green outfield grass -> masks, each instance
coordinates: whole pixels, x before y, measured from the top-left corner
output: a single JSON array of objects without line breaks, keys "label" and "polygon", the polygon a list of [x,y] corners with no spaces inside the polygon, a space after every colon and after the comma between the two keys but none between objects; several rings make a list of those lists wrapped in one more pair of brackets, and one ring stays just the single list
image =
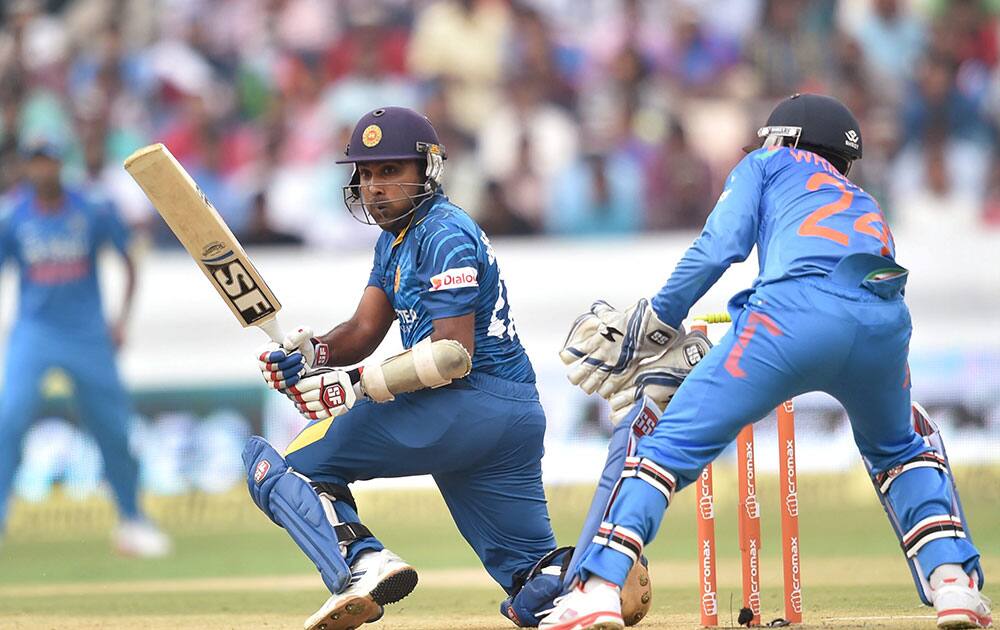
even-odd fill
[{"label": "green outfield grass", "polygon": [[[114,516],[105,501],[78,505],[64,498],[37,505],[16,505],[9,533],[0,550],[0,628],[296,628],[324,600],[324,589],[309,564],[282,532],[259,515],[241,490],[219,497],[188,497],[154,502],[149,507],[176,537],[177,553],[163,560],[147,561],[118,558],[110,553],[106,535]],[[930,610],[920,606],[896,541],[862,471],[844,475],[800,477],[800,527],[806,627],[931,628]],[[363,520],[393,549],[421,570],[421,584],[413,595],[394,607],[375,628],[509,628],[496,611],[502,592],[492,585],[455,529],[439,496],[430,490],[358,493]],[[683,491],[669,510],[657,541],[647,548],[655,588],[653,613],[640,628],[697,627],[697,574],[693,493]],[[959,469],[958,477],[976,541],[983,553],[988,574],[997,575],[1000,564],[1000,468]],[[720,620],[726,626],[739,608],[739,578],[735,515],[735,480],[731,469],[716,471],[717,529],[720,564]],[[759,490],[763,503],[764,621],[780,616],[780,550],[776,479],[764,475]],[[573,541],[591,493],[588,487],[549,487],[553,523],[561,544]],[[894,619],[843,619],[886,616]]]}]

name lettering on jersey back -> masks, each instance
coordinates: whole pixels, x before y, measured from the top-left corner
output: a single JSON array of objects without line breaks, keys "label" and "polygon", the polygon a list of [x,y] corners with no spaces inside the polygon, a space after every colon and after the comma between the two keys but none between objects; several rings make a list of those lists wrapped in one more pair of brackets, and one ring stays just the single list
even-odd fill
[{"label": "name lettering on jersey back", "polygon": [[474,287],[478,287],[478,269],[471,267],[461,267],[463,268],[448,269],[430,278],[431,284],[430,291],[447,290]]},{"label": "name lettering on jersey back", "polygon": [[797,162],[813,163],[820,167],[825,171],[843,183],[853,186],[853,184],[845,177],[827,160],[821,156],[812,152],[793,148],[788,148],[792,156]]}]

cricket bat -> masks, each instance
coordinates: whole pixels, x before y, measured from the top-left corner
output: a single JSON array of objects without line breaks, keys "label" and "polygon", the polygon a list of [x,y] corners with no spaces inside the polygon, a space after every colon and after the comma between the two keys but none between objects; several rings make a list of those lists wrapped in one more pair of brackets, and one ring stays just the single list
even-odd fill
[{"label": "cricket bat", "polygon": [[243,327],[255,326],[263,330],[271,339],[280,344],[283,338],[276,317],[281,305],[250,260],[243,248],[219,214],[193,179],[164,145],[157,143],[137,150],[125,160],[124,167],[139,185],[175,235],[198,265]]}]

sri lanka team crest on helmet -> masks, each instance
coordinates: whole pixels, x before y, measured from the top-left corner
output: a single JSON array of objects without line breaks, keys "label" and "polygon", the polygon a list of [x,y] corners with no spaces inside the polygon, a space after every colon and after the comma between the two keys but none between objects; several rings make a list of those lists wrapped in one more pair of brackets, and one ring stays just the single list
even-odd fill
[{"label": "sri lanka team crest on helmet", "polygon": [[380,127],[374,123],[366,127],[362,135],[362,141],[365,146],[370,148],[378,145],[382,138],[382,131]]}]

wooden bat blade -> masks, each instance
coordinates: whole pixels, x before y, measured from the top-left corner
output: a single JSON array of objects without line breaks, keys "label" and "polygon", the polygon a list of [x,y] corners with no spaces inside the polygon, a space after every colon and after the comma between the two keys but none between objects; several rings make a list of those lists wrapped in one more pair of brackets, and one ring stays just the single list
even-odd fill
[{"label": "wooden bat blade", "polygon": [[278,334],[273,321],[281,306],[225,222],[192,178],[163,144],[154,144],[137,150],[125,160],[124,167],[139,185],[175,235],[194,259],[244,328],[252,325],[262,327],[273,338]]}]

